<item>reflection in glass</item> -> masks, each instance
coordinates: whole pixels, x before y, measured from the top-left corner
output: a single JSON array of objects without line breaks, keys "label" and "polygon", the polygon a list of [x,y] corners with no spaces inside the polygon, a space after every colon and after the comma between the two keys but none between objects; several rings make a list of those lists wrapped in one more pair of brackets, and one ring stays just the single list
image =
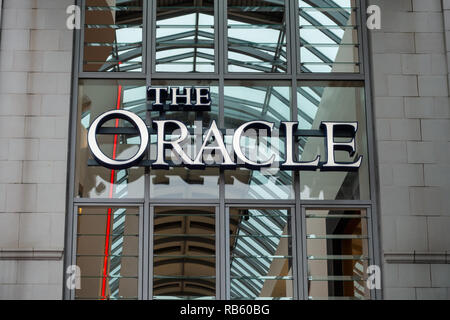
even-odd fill
[{"label": "reflection in glass", "polygon": [[[144,168],[132,168],[124,170],[110,170],[100,166],[88,166],[88,160],[93,159],[87,143],[87,134],[91,123],[100,115],[105,112],[116,109],[127,110],[135,113],[145,120],[146,106],[145,98],[146,94],[145,83],[140,81],[108,81],[82,80],[79,86],[77,139],[75,188],[75,197],[92,198],[138,198],[143,197],[144,183]],[[137,135],[129,134],[98,134],[97,140],[101,149],[105,154],[113,159],[126,159],[135,154],[141,139]],[[131,124],[123,120],[110,120],[103,127],[115,128],[130,127]]]},{"label": "reflection in glass", "polygon": [[[356,136],[356,153],[351,158],[348,152],[340,151],[335,152],[336,162],[354,162],[361,154],[363,157],[362,167],[356,172],[314,172],[300,171],[301,199],[324,200],[365,200],[370,199],[368,163],[364,86],[357,82],[313,82],[302,84],[297,90],[299,129],[319,129],[321,121],[350,122],[358,121],[358,130]],[[324,137],[300,137],[299,144],[299,161],[313,161],[317,154],[321,155],[321,161],[326,161],[325,142]],[[347,141],[350,139],[337,137],[336,141]]]},{"label": "reflection in glass", "polygon": [[81,269],[81,289],[75,290],[75,299],[115,300],[120,299],[138,299],[138,272],[139,250],[139,210],[135,208],[82,207],[78,207],[77,216],[77,246],[76,265]]},{"label": "reflection in glass", "polygon": [[291,91],[288,83],[281,82],[275,85],[266,81],[242,81],[238,82],[226,82],[224,91],[225,128],[236,128],[246,122],[258,120],[262,120],[278,124],[281,121],[289,121],[291,118],[291,107],[290,103]]},{"label": "reflection in glass", "polygon": [[143,0],[86,0],[85,15],[84,50],[83,71],[88,72],[142,72],[143,5]]},{"label": "reflection in glass", "polygon": [[355,73],[359,72],[359,57],[358,52],[359,46],[357,26],[356,0],[337,0],[329,2],[318,0],[299,0],[300,52],[301,72],[340,72]]},{"label": "reflection in glass", "polygon": [[153,293],[154,299],[214,299],[216,292],[216,268],[215,257],[216,253],[215,236],[215,207],[156,207],[154,214],[154,247],[153,252],[154,260]]},{"label": "reflection in glass", "polygon": [[[225,187],[227,199],[293,199],[292,172],[278,170],[277,163],[284,161],[285,145],[285,139],[277,137],[279,133],[275,130],[271,137],[267,137],[267,131],[260,131],[248,130],[241,140],[241,147],[245,155],[250,159],[254,161],[258,160],[263,161],[270,159],[272,154],[276,155],[274,168],[265,168],[260,171],[243,169],[225,171]],[[291,94],[289,85],[282,82],[275,85],[266,82],[250,81],[243,82],[227,82],[224,91],[224,106],[225,128],[230,129],[236,129],[244,123],[257,120],[262,120],[275,123],[278,128],[280,121],[290,121],[291,114],[290,98]],[[232,130],[227,130],[225,141],[227,148],[232,149]],[[255,134],[258,134],[256,139]]]},{"label": "reflection in glass", "polygon": [[307,250],[308,264],[308,294],[310,299],[370,299],[370,293],[366,285],[366,272],[369,262],[367,220],[366,211],[361,209],[307,209],[306,214]]},{"label": "reflection in glass", "polygon": [[215,59],[214,46],[214,0],[206,0],[200,1],[192,0],[180,2],[169,2],[165,0],[157,0],[156,25],[156,72],[214,72]]},{"label": "reflection in glass", "polygon": [[292,235],[290,220],[290,211],[286,209],[241,209],[231,208],[230,213],[230,265],[231,283],[230,287],[231,299],[284,299],[293,297],[292,256]]},{"label": "reflection in glass", "polygon": [[219,168],[210,168],[203,170],[191,170],[184,168],[178,167],[167,170],[152,170],[150,178],[150,195],[152,199],[219,199]]},{"label": "reflection in glass", "polygon": [[286,26],[285,1],[267,1],[263,0],[253,1],[249,3],[235,0],[228,0],[228,23],[227,27],[228,33],[228,72],[246,72],[285,73],[287,69],[286,40]]}]

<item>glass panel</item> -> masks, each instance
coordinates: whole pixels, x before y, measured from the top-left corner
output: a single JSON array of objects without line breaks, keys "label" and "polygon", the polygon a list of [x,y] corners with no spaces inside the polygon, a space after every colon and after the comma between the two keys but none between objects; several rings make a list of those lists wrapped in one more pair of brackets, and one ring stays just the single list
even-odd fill
[{"label": "glass panel", "polygon": [[[231,199],[293,199],[292,172],[278,170],[278,164],[284,160],[285,146],[285,138],[278,138],[278,130],[273,130],[272,137],[267,137],[267,130],[258,131],[248,130],[241,140],[241,146],[244,153],[249,159],[262,161],[270,159],[272,153],[276,155],[275,164],[270,168],[264,168],[260,171],[243,169],[225,171],[225,182],[226,198]],[[232,151],[232,135],[237,128],[246,122],[261,120],[275,123],[277,129],[281,121],[289,121],[291,117],[291,108],[290,101],[291,91],[288,83],[280,82],[275,85],[264,81],[240,81],[236,82],[227,82],[224,91],[224,99],[225,109],[224,114],[227,133],[225,140],[228,149]]]},{"label": "glass panel", "polygon": [[84,207],[79,207],[77,215],[77,244],[76,265],[80,267],[81,275],[81,288],[75,291],[75,299],[99,299],[103,300],[130,299],[138,299],[139,229],[139,208],[133,208]]},{"label": "glass panel", "polygon": [[[142,198],[144,193],[144,168],[132,168],[124,170],[110,170],[100,166],[88,166],[88,160],[93,158],[87,144],[87,133],[92,122],[103,113],[115,109],[120,109],[134,112],[144,120],[146,115],[146,94],[145,81],[133,81],[81,80],[79,85],[78,114],[75,190],[75,197],[92,198]],[[97,140],[103,152],[108,156],[115,159],[126,159],[133,155],[137,150],[140,140],[139,136],[114,134],[112,135],[98,135]],[[132,126],[128,122],[121,120],[111,120],[103,126],[117,128]]]},{"label": "glass panel", "polygon": [[216,272],[215,217],[215,207],[156,207],[154,213],[154,264],[153,291],[154,299],[214,299],[216,294]]},{"label": "glass panel", "polygon": [[156,72],[214,72],[215,59],[214,44],[215,37],[214,14],[214,0],[206,0],[200,1],[192,0],[180,2],[169,2],[165,0],[157,0],[156,25]]},{"label": "glass panel", "polygon": [[230,249],[231,299],[293,299],[292,253],[292,238],[290,209],[244,209],[230,208]]},{"label": "glass panel", "polygon": [[289,83],[285,82],[279,82],[275,83],[272,81],[234,81],[225,83],[224,93],[225,125],[226,128],[236,128],[246,122],[257,120],[262,120],[276,123],[278,126],[280,121],[289,121],[291,118],[291,89]]},{"label": "glass panel", "polygon": [[308,290],[310,299],[370,299],[370,291],[366,285],[367,276],[366,271],[369,265],[368,235],[367,224],[367,215],[365,209],[306,209],[306,218],[308,273]]},{"label": "glass panel", "polygon": [[249,2],[245,2],[234,0],[228,0],[228,19],[227,23],[228,37],[228,72],[253,72],[276,73],[285,73],[287,69],[286,38],[286,25],[285,4],[285,0],[269,1],[260,0]]},{"label": "glass panel", "polygon": [[301,72],[332,73],[342,72],[351,73],[358,73],[360,69],[359,64],[359,45],[357,25],[356,0],[337,0],[333,1],[311,0],[306,1],[299,0],[300,52]]},{"label": "glass panel", "polygon": [[86,0],[85,17],[83,72],[142,72],[142,53],[143,23],[143,0]]},{"label": "glass panel", "polygon": [[[219,169],[210,167],[203,170],[190,170],[180,167],[176,167],[169,170],[151,170],[150,189],[150,195],[152,199],[219,199]],[[191,143],[184,144],[183,149],[193,160],[197,154],[203,140],[203,134],[210,126],[214,119],[218,125],[219,111],[219,104],[218,83],[209,81],[192,81],[188,82],[182,81],[156,81],[151,84],[156,87],[164,87],[171,86],[182,87],[201,86],[210,88],[211,98],[211,111],[203,111],[199,112],[187,111],[168,111],[156,112],[150,112],[152,121],[159,120],[178,120],[185,124],[191,131]],[[157,152],[157,138],[155,133],[151,137],[150,148],[151,160],[156,160]],[[180,163],[180,160],[168,151],[166,154],[166,162]],[[167,134],[165,139],[175,139],[179,136]]]},{"label": "glass panel", "polygon": [[[302,84],[297,88],[299,129],[318,130],[322,121],[347,122],[358,121],[358,130],[355,138],[356,142],[356,152],[352,158],[347,151],[335,151],[336,162],[353,162],[362,154],[363,159],[361,167],[356,172],[334,172],[300,171],[301,199],[320,200],[370,200],[366,121],[364,88],[362,83],[354,82],[311,82]],[[299,144],[299,161],[312,161],[319,153],[322,161],[326,161],[325,144],[325,137],[300,137]],[[337,137],[335,141],[347,141],[350,139]]]}]

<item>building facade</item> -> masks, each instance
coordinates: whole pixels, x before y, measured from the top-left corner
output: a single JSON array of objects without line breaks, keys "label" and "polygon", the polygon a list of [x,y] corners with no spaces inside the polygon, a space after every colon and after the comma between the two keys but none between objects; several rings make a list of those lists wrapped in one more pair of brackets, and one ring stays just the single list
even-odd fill
[{"label": "building facade", "polygon": [[[446,0],[267,0],[82,0],[3,0],[1,12],[0,83],[0,145],[0,299],[446,299],[450,298],[450,199],[450,113],[449,98],[450,2]],[[170,153],[163,158],[171,165],[168,169],[154,167],[160,139],[177,139],[179,133],[167,131],[159,137],[157,122],[177,121],[187,127],[190,142],[181,148],[193,160],[210,127],[216,123],[231,154],[234,130],[248,122],[263,121],[276,124],[271,136],[243,136],[239,144],[246,159],[266,161],[274,153],[276,166],[188,168]],[[109,169],[99,165],[91,152],[87,134],[96,118],[111,110],[130,111],[148,126],[149,134],[148,151],[142,161],[132,168]],[[107,157],[119,161],[132,157],[142,144],[142,136],[124,119],[110,119],[98,132],[96,140]],[[209,88],[211,106],[202,110],[181,108],[167,104],[157,109],[155,96],[147,96],[148,88]],[[336,129],[335,144],[354,142],[352,147],[332,149],[323,122],[358,123],[351,137]],[[338,164],[361,162],[356,170],[325,170],[334,155]],[[317,161],[316,168],[282,168],[290,154],[297,164]],[[279,130],[281,122],[296,122],[290,138],[287,130]],[[381,17],[381,29],[368,28],[367,20]],[[368,286],[376,283],[379,276],[382,287]]]}]

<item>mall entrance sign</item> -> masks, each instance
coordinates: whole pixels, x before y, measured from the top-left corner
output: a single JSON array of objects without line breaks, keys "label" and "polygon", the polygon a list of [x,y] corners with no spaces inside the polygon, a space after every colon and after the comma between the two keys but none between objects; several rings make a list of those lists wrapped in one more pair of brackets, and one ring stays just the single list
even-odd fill
[{"label": "mall entrance sign", "polygon": [[[352,171],[360,168],[363,156],[359,156],[354,160],[350,159],[356,154],[356,142],[355,138],[358,127],[358,122],[322,121],[318,130],[298,130],[298,121],[281,121],[277,130],[274,122],[257,120],[246,122],[237,128],[229,135],[230,127],[224,135],[214,119],[209,128],[200,131],[201,145],[198,151],[191,155],[186,152],[186,147],[192,139],[192,133],[187,125],[177,120],[153,120],[150,127],[138,116],[132,112],[124,110],[113,110],[104,113],[97,117],[90,126],[88,133],[88,141],[89,147],[95,160],[91,165],[100,165],[110,169],[125,169],[136,166],[145,166],[154,169],[168,169],[175,166],[181,166],[191,169],[204,169],[209,166],[217,166],[225,170],[241,167],[252,169],[277,167],[282,170]],[[173,110],[205,112],[211,110],[211,99],[209,87],[187,87],[183,88],[173,87],[147,87],[147,98],[149,102],[148,109],[154,111],[168,111]],[[124,160],[113,159],[105,155],[98,144],[97,137],[103,125],[112,119],[121,119],[130,123],[134,128],[136,133],[140,138],[140,143],[137,152],[130,158]],[[294,141],[302,136],[321,136],[325,138],[325,155],[316,154],[313,161],[295,161]],[[277,149],[263,159],[255,159],[249,153],[248,149],[242,147],[242,140],[254,139],[256,141],[267,140],[275,137],[284,139],[284,150]],[[149,143],[151,134],[156,135],[156,155],[155,160],[143,160],[149,152]],[[338,162],[335,155],[335,151],[346,151],[350,157],[348,162]],[[170,163],[166,160],[167,151],[171,152],[171,157],[181,160],[178,164]],[[229,136],[231,143],[231,149],[226,147],[225,136]],[[211,155],[215,160],[211,164]],[[340,139],[336,142],[337,137],[347,139]],[[249,131],[254,134],[249,136]]]}]

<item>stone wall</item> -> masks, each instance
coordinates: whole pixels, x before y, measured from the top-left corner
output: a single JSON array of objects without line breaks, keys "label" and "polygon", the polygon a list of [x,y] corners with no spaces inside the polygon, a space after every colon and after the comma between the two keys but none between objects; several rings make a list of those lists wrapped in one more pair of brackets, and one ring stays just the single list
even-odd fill
[{"label": "stone wall", "polygon": [[[379,172],[381,236],[385,299],[401,298],[410,299],[438,298],[443,299],[450,298],[450,258],[445,253],[450,253],[450,160],[449,53],[449,0],[371,0],[370,3],[381,6],[382,30],[370,32],[371,44],[375,119]],[[447,9],[445,13],[446,23],[444,28],[443,6]],[[447,32],[447,48],[445,42],[445,28]]]},{"label": "stone wall", "polygon": [[73,32],[66,29],[66,9],[74,0],[3,0],[0,58],[0,277],[0,299],[61,299],[62,295],[64,231],[65,221],[68,123],[70,106]]}]

